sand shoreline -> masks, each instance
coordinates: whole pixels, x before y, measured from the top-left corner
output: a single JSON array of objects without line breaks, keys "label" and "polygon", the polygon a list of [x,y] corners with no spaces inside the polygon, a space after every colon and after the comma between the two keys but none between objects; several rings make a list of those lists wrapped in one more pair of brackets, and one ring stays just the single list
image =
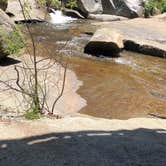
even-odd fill
[{"label": "sand shoreline", "polygon": [[[86,101],[78,94],[77,95],[77,91],[82,84],[82,81],[78,80],[76,74],[72,71],[68,69],[67,68],[67,72],[65,85],[64,92],[62,96],[58,101],[55,107],[55,109],[54,113],[57,114],[64,116],[77,113],[80,109],[86,105]],[[0,101],[1,109],[8,110],[8,115],[6,115],[7,116],[18,116],[22,114],[23,112],[27,107],[27,105],[23,103],[23,99],[22,95],[18,92],[11,90],[4,91],[5,87],[1,82],[0,87],[1,87],[0,96]],[[56,63],[47,71],[47,95],[46,99],[49,106],[51,109],[52,102],[53,104],[55,98],[59,95],[62,85],[62,81],[64,69],[60,64]],[[9,80],[15,79],[16,77],[16,70],[15,72],[14,67],[15,63],[10,65],[1,65],[0,68],[0,79],[4,81]],[[23,64],[19,61],[25,62],[30,61],[28,56],[25,55],[18,58],[13,58],[19,63],[15,65],[19,65]],[[39,74],[39,80],[41,83],[44,78],[44,72],[40,71]],[[46,60],[40,64],[39,68],[41,68],[46,65],[49,61],[50,60]],[[16,87],[16,85],[15,81],[10,83],[15,87]],[[38,60],[42,59],[38,56]],[[5,111],[3,113],[5,117]]]}]

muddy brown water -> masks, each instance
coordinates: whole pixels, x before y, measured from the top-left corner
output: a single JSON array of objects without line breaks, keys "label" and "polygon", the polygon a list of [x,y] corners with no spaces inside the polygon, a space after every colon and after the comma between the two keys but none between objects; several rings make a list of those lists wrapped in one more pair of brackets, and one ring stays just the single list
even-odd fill
[{"label": "muddy brown water", "polygon": [[90,38],[90,34],[97,28],[84,21],[82,22],[76,22],[72,24],[61,25],[57,26],[48,24],[36,25],[30,26],[37,42],[38,55],[43,56],[49,56],[54,57],[58,54],[63,57],[64,60],[69,62],[69,68],[75,72],[79,80],[83,81],[83,84],[77,92],[87,101],[87,105],[79,112],[81,113],[103,118],[116,119],[126,119],[138,117],[148,117],[152,114],[159,116],[166,117],[166,59],[124,51],[121,54],[119,58],[113,58],[93,57],[90,55],[83,54],[83,48]]}]

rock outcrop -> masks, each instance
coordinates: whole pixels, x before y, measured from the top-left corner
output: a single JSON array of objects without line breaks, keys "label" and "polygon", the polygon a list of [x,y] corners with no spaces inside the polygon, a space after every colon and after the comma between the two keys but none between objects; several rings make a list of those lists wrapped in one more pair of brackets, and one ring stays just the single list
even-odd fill
[{"label": "rock outcrop", "polygon": [[[77,9],[84,17],[88,17],[88,15],[93,13],[94,14],[101,14],[103,11],[101,0],[77,0]],[[66,5],[68,1],[69,0],[62,0],[64,5],[66,6]]]},{"label": "rock outcrop", "polygon": [[[114,37],[114,33],[108,33],[110,32],[114,32],[114,30],[118,31],[123,37],[124,38],[118,38],[121,39],[124,45],[124,49],[149,55],[161,57],[165,57],[166,55],[166,24],[164,15],[163,15],[149,19],[145,19],[139,18],[131,20],[120,21],[108,23],[108,22],[103,25],[102,25],[101,30],[98,30],[98,36],[100,36],[103,43],[102,48],[96,47],[94,48],[96,49],[101,50],[99,49],[103,49],[111,52],[111,46],[106,44],[105,44],[108,40],[106,39]],[[104,23],[96,23],[97,27],[98,26],[100,25]],[[96,34],[94,34],[94,37],[92,37],[93,41],[95,38]],[[104,28],[106,30],[102,31],[100,31]],[[93,51],[94,49],[93,47],[93,49],[90,50]]]},{"label": "rock outcrop", "polygon": [[[90,13],[91,14],[108,14],[121,16],[125,17],[132,18],[143,16],[143,2],[146,0],[77,0],[78,10],[82,14],[86,17],[88,17]],[[68,3],[67,2],[67,0],[63,0],[64,4]]]},{"label": "rock outcrop", "polygon": [[[41,20],[45,19],[46,13],[47,12],[43,9],[38,7],[38,6],[35,0],[27,0],[26,3],[22,0],[21,0],[22,4],[23,5],[25,10],[27,10],[29,14],[27,15],[26,13],[26,19],[29,20]],[[8,6],[6,10],[6,14],[7,13],[12,16],[13,16],[12,18],[14,21],[25,20],[23,14],[21,6],[18,0],[8,0]]]},{"label": "rock outcrop", "polygon": [[6,55],[7,57],[7,54],[4,49],[5,48],[6,42],[4,40],[4,35],[8,35],[9,33],[13,31],[14,26],[14,22],[11,21],[8,15],[6,15],[6,13],[2,10],[0,8],[0,59],[5,57]]},{"label": "rock outcrop", "polygon": [[102,21],[119,21],[128,19],[128,18],[120,16],[105,14],[90,14],[89,13],[88,18],[91,19]]},{"label": "rock outcrop", "polygon": [[112,14],[126,17],[131,18],[133,18],[138,17],[143,15],[143,0],[102,0],[103,12],[105,14]]},{"label": "rock outcrop", "polygon": [[85,48],[85,53],[91,54],[99,56],[101,55],[108,56],[117,56],[119,52],[120,52],[123,47],[123,39],[122,35],[117,32],[118,31],[108,29],[106,28],[102,28],[98,30],[97,30],[94,35],[89,42]]},{"label": "rock outcrop", "polygon": [[78,7],[82,13],[84,13],[86,15],[90,14],[88,13],[98,14],[103,12],[102,6],[101,4],[101,0],[90,0],[92,1],[86,0],[78,0]]}]

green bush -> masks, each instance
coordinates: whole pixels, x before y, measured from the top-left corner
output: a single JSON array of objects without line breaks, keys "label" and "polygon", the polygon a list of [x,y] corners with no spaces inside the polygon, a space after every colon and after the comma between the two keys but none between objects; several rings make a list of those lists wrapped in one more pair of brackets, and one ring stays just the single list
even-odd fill
[{"label": "green bush", "polygon": [[3,40],[5,44],[4,45],[4,52],[9,55],[14,54],[15,54],[19,53],[20,49],[24,47],[25,45],[25,43],[24,43],[20,34],[20,32],[18,28],[16,28],[16,29],[8,34],[9,33],[1,32],[2,40]]},{"label": "green bush", "polygon": [[166,0],[147,0],[145,3],[145,12],[144,12],[146,17],[147,16],[153,15],[154,10],[156,9],[160,10],[161,13],[166,12]]},{"label": "green bush", "polygon": [[29,111],[27,113],[26,111],[25,118],[28,120],[33,120],[40,119],[40,113],[39,112]]},{"label": "green bush", "polygon": [[71,9],[73,9],[77,7],[77,1],[75,0],[68,0],[66,4],[66,8],[67,7]]},{"label": "green bush", "polygon": [[25,115],[24,115],[27,120],[31,120],[40,119],[40,115],[41,117],[39,109],[35,107],[31,109],[26,112]]},{"label": "green bush", "polygon": [[51,7],[60,8],[60,0],[37,0],[37,3],[40,5],[47,6]]}]

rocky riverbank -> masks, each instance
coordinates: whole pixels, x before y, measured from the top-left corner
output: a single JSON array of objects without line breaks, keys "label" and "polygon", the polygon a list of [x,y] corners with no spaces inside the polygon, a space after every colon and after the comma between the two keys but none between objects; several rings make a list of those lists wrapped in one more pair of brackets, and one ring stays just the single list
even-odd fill
[{"label": "rocky riverbank", "polygon": [[[15,69],[15,65],[18,66],[24,67],[26,66],[31,67],[32,63],[29,55],[25,55],[15,59],[9,58],[7,63],[0,63],[0,119],[14,119],[21,118],[30,107],[30,102],[26,96],[15,89],[19,89],[17,82],[18,77],[17,73]],[[42,63],[38,64],[38,73],[39,77],[38,77],[40,84],[45,92],[45,100],[47,104],[45,107],[47,107],[51,110],[53,103],[60,93],[62,88],[63,77],[64,69],[59,63],[55,63],[55,61],[46,59],[46,60],[42,60],[44,58],[37,57],[39,62],[41,59]],[[86,101],[79,95],[76,92],[82,84],[82,82],[78,80],[74,72],[68,69],[67,68],[67,72],[65,82],[65,86],[63,94],[56,104],[54,111],[54,114],[59,115],[63,117],[77,113],[80,109],[86,105]],[[21,86],[25,89],[29,88],[29,82],[28,84],[29,79],[26,78],[31,75],[24,75],[25,69],[18,67],[19,71],[19,82]],[[47,67],[47,72],[43,69]],[[10,85],[14,88],[9,88]]]},{"label": "rocky riverbank", "polygon": [[[99,54],[104,55],[111,56],[114,54],[112,53],[117,53],[124,49],[145,54],[162,57],[164,58],[166,54],[166,14],[164,14],[148,19],[138,18],[136,19],[120,21],[113,22],[109,22],[95,23],[96,26],[100,26],[88,44],[85,48],[85,52],[92,54]],[[111,51],[108,50],[111,49]]]}]

